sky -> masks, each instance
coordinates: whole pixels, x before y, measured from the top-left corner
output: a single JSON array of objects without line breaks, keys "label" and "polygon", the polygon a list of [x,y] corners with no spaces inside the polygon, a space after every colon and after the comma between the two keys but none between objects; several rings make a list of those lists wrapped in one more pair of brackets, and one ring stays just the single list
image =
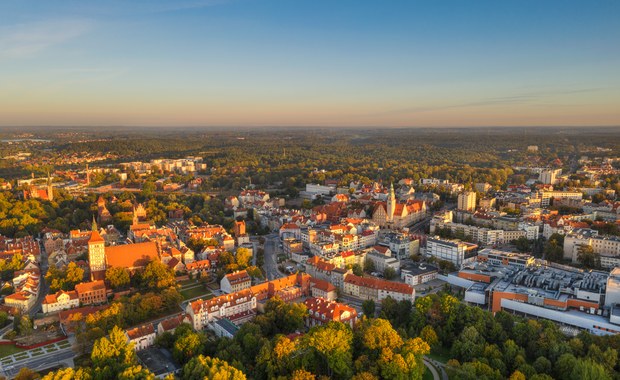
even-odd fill
[{"label": "sky", "polygon": [[359,126],[382,127],[421,126],[620,126],[620,1],[526,0],[405,0],[96,0],[0,0],[0,126]]}]

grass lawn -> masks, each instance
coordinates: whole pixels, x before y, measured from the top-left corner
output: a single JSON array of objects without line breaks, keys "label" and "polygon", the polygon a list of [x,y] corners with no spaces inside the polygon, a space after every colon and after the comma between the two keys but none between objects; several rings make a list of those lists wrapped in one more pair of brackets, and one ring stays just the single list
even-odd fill
[{"label": "grass lawn", "polygon": [[425,366],[425,370],[426,369],[423,375],[423,380],[434,380],[434,378],[430,370],[430,369]]},{"label": "grass lawn", "polygon": [[0,345],[0,357],[3,357],[11,355],[20,352],[24,351],[23,349],[16,347],[13,345]]},{"label": "grass lawn", "polygon": [[209,296],[212,294],[210,290],[203,288],[205,287],[199,286],[201,287],[197,287],[189,289],[181,290],[180,293],[184,298],[185,300],[201,296]]},{"label": "grass lawn", "polygon": [[450,359],[450,355],[449,350],[442,348],[441,348],[434,350],[428,355],[426,355],[430,358],[445,364]]}]

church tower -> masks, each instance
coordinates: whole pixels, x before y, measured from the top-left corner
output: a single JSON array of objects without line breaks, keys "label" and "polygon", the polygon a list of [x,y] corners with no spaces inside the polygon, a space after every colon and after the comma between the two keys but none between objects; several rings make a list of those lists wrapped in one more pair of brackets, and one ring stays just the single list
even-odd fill
[{"label": "church tower", "polygon": [[105,256],[105,241],[97,231],[93,230],[91,234],[90,238],[88,242],[88,254],[89,264],[91,273],[91,277],[93,280],[96,276],[96,272],[106,271]]},{"label": "church tower", "polygon": [[391,183],[387,203],[387,222],[393,222],[393,219],[396,206],[396,202],[394,190],[393,185],[393,183]]}]

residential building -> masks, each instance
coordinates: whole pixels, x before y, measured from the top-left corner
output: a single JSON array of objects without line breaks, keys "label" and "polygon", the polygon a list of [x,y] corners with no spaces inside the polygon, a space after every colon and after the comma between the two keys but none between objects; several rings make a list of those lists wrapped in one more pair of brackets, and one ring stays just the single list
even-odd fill
[{"label": "residential building", "polygon": [[457,209],[465,211],[475,211],[476,207],[476,193],[470,191],[468,192],[464,192],[459,194],[457,200]]},{"label": "residential building", "polygon": [[327,324],[327,323],[332,321],[347,324],[352,328],[357,320],[358,314],[356,310],[348,305],[325,299],[318,297],[312,297],[305,300],[304,303],[308,311],[308,315],[306,319],[306,325],[309,329],[314,326]]},{"label": "residential building", "polygon": [[228,294],[240,291],[251,287],[251,278],[246,270],[243,270],[228,274],[221,279],[220,285],[221,291]]},{"label": "residential building", "polygon": [[79,283],[75,287],[81,306],[89,305],[93,305],[105,303],[107,302],[106,286],[103,280],[95,280],[97,281]]},{"label": "residential building", "polygon": [[407,284],[411,286],[415,286],[420,284],[424,284],[437,278],[438,274],[438,269],[433,266],[425,264],[418,264],[420,265],[405,268],[401,268],[401,279]]},{"label": "residential building", "polygon": [[360,277],[349,273],[344,280],[344,294],[364,300],[370,299],[374,301],[379,302],[389,297],[399,301],[405,300],[414,301],[415,297],[415,290],[411,285],[384,280],[376,278],[364,277]]},{"label": "residential building", "polygon": [[154,345],[156,334],[155,330],[152,323],[147,323],[147,324],[129,329],[125,331],[125,334],[129,343],[133,343],[135,351],[139,351],[150,347]]},{"label": "residential building", "polygon": [[79,307],[80,301],[77,293],[75,290],[71,291],[66,291],[60,290],[56,293],[47,295],[42,302],[42,309],[45,314],[56,312],[60,311]]}]

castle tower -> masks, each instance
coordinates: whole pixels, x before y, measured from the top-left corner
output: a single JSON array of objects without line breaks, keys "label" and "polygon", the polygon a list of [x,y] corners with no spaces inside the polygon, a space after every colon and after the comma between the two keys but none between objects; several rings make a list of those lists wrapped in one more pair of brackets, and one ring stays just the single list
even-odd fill
[{"label": "castle tower", "polygon": [[87,162],[86,167],[86,185],[89,186],[90,184],[90,172],[89,167]]},{"label": "castle tower", "polygon": [[393,222],[393,219],[396,206],[396,202],[393,184],[391,183],[390,189],[387,202],[387,222]]},{"label": "castle tower", "polygon": [[88,242],[88,255],[89,263],[91,274],[91,279],[95,279],[97,272],[101,273],[101,272],[106,270],[105,257],[105,241],[97,231],[93,230],[91,234],[90,238]]}]

